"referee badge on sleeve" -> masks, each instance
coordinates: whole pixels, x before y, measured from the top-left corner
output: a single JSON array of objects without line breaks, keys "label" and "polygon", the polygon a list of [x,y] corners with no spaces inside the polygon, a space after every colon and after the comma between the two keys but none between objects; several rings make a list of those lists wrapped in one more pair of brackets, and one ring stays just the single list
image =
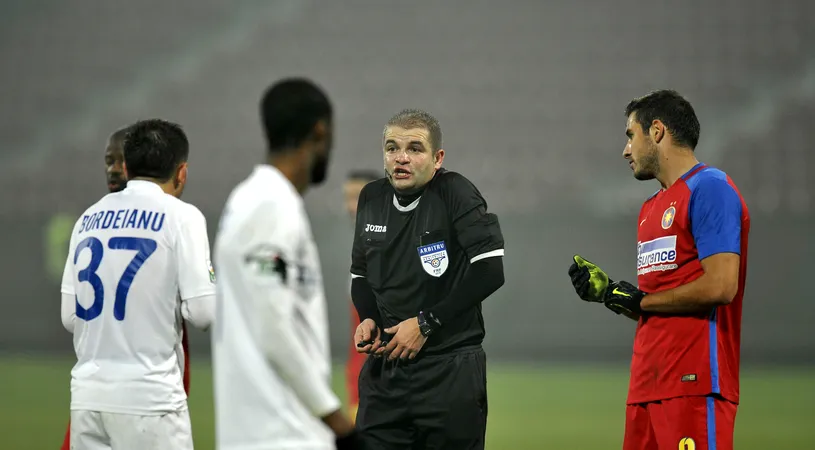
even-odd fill
[{"label": "referee badge on sleeve", "polygon": [[448,255],[446,249],[445,241],[440,241],[438,242],[429,244],[418,247],[418,252],[423,269],[430,275],[436,277],[443,275],[448,267]]}]

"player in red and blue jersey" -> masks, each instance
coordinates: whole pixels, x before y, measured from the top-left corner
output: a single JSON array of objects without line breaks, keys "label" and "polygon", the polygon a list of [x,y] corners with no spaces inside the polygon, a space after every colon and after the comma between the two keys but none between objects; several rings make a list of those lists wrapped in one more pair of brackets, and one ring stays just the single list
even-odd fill
[{"label": "player in red and blue jersey", "polygon": [[745,281],[750,216],[746,205],[733,181],[722,171],[698,162],[694,153],[699,137],[699,122],[690,103],[674,91],[662,90],[632,101],[626,108],[628,141],[623,154],[638,180],[658,179],[662,188],[644,202],[638,220],[637,265],[638,287],[624,281],[613,281],[596,265],[576,255],[569,271],[576,292],[583,300],[604,303],[610,310],[637,320],[627,404],[624,450],[732,450],[734,425],[739,397],[739,370],[742,303]]}]

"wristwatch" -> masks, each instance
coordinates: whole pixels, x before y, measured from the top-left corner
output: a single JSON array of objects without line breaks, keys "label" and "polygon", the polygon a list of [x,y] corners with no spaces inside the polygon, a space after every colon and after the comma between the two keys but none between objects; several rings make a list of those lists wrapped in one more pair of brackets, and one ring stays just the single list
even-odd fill
[{"label": "wristwatch", "polygon": [[440,321],[431,313],[425,314],[425,311],[420,311],[417,316],[419,328],[422,335],[426,337],[430,336],[433,332],[433,331],[441,326]]}]

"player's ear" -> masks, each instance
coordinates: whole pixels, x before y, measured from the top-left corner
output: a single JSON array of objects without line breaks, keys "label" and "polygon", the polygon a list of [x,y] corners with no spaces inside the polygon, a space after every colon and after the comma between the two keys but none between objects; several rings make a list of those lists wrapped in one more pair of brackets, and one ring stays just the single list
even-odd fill
[{"label": "player's ear", "polygon": [[438,149],[434,155],[434,168],[437,170],[441,168],[445,154],[444,150],[442,149]]},{"label": "player's ear", "polygon": [[319,120],[314,126],[312,130],[312,135],[314,142],[320,143],[326,140],[328,136],[328,123],[324,120]]},{"label": "player's ear", "polygon": [[176,171],[176,187],[183,185],[187,182],[188,168],[187,162],[182,162],[178,167]]},{"label": "player's ear", "polygon": [[654,120],[650,128],[650,132],[652,140],[656,143],[658,143],[664,138],[665,132],[665,127],[663,123],[659,120]]}]

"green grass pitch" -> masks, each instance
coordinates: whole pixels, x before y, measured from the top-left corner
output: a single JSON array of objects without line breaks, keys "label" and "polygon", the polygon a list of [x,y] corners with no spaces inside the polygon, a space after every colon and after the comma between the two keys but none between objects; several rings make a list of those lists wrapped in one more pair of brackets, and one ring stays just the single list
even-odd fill
[{"label": "green grass pitch", "polygon": [[[529,366],[491,363],[488,375],[489,402],[488,449],[569,449],[584,450],[621,448],[624,422],[624,406],[627,384],[627,369],[621,366]],[[55,450],[59,448],[68,418],[70,359],[5,357],[0,360],[0,447],[4,450]],[[739,450],[801,450],[815,448],[815,368],[775,369],[744,369],[742,376],[742,402],[737,416],[735,446]],[[214,449],[214,440],[211,371],[206,363],[193,365],[190,405],[196,449]],[[336,392],[343,394],[343,371],[338,366],[334,382]]]}]

